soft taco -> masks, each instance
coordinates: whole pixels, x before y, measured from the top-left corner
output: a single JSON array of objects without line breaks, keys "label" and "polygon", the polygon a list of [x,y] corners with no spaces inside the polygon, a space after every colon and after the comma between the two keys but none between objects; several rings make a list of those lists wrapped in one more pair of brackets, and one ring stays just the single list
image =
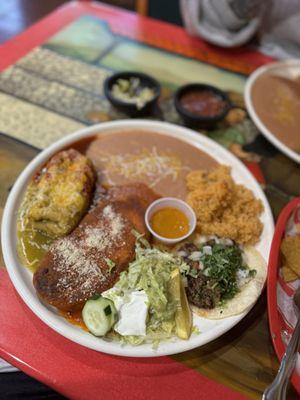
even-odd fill
[{"label": "soft taco", "polygon": [[263,289],[267,274],[267,269],[266,262],[257,250],[253,247],[242,247],[229,239],[211,238],[201,242],[198,238],[191,242],[187,242],[176,249],[177,254],[182,257],[189,267],[187,274],[186,289],[187,296],[193,312],[202,317],[210,319],[221,319],[239,314],[250,308],[255,302]]}]

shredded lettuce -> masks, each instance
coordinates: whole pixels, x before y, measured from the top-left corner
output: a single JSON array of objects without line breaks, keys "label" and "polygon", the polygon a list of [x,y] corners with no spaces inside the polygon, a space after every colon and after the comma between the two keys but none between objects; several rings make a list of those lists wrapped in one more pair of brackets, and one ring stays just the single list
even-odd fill
[{"label": "shredded lettuce", "polygon": [[136,257],[134,261],[130,263],[127,271],[122,272],[118,281],[110,292],[109,297],[113,302],[116,297],[125,296],[134,290],[144,290],[148,296],[149,308],[146,330],[146,336],[118,336],[121,342],[136,345],[147,342],[152,342],[154,347],[157,347],[160,341],[167,340],[176,335],[175,315],[177,304],[171,298],[168,291],[168,284],[171,272],[178,267],[182,272],[186,271],[188,267],[181,258],[173,254],[148,246],[145,247],[144,240],[141,242],[140,237],[136,245]]}]

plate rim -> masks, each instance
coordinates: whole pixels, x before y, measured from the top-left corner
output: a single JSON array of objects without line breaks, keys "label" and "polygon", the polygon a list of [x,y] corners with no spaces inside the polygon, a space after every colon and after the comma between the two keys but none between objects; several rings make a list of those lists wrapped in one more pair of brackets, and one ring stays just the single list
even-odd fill
[{"label": "plate rim", "polygon": [[[205,146],[204,151],[209,154],[209,147],[215,150],[225,156],[225,160],[240,170],[255,186],[263,201],[271,233],[274,231],[274,223],[270,206],[262,189],[251,173],[242,162],[226,149],[206,136],[184,127],[169,123],[151,120],[135,119],[137,120],[122,120],[105,122],[81,129],[55,142],[42,151],[26,166],[17,179],[8,197],[3,213],[1,236],[3,256],[11,281],[24,302],[41,320],[58,333],[74,342],[94,350],[116,355],[134,357],[154,357],[175,354],[195,348],[210,342],[228,331],[242,319],[249,312],[252,307],[238,315],[224,320],[228,324],[224,323],[214,332],[209,331],[203,333],[197,337],[196,344],[191,345],[190,341],[176,343],[172,351],[167,344],[166,350],[162,350],[163,344],[156,351],[149,345],[135,346],[125,346],[121,348],[119,344],[116,349],[110,342],[101,341],[97,337],[97,345],[90,339],[91,335],[81,330],[78,336],[79,328],[72,326],[65,326],[67,321],[59,321],[57,326],[57,314],[53,313],[38,300],[37,295],[33,296],[27,288],[27,284],[21,276],[25,269],[18,261],[18,257],[14,247],[16,236],[16,226],[12,226],[16,216],[17,205],[23,192],[34,172],[56,152],[77,140],[89,137],[102,132],[113,132],[119,129],[141,129],[168,135],[185,141],[201,149],[200,145]],[[215,154],[213,158],[218,159]],[[142,346],[147,346],[145,350]]]},{"label": "plate rim", "polygon": [[298,163],[300,163],[300,155],[286,145],[275,136],[263,123],[257,114],[254,108],[252,100],[251,92],[254,84],[257,79],[263,74],[267,72],[280,67],[280,66],[285,67],[292,66],[295,64],[299,65],[300,70],[300,60],[294,59],[288,59],[290,60],[279,61],[270,63],[267,65],[262,66],[254,71],[248,78],[245,85],[244,96],[245,103],[247,111],[254,122],[256,126],[259,130],[278,150],[282,152],[287,156]]}]

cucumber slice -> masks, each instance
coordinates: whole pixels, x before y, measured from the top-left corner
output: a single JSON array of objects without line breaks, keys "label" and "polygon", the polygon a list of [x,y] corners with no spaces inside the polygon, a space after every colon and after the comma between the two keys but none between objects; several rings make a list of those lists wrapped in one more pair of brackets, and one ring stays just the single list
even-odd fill
[{"label": "cucumber slice", "polygon": [[83,307],[82,314],[83,320],[88,329],[93,335],[98,336],[103,336],[111,330],[117,319],[117,312],[113,303],[111,300],[99,296],[98,298],[93,298],[87,301]]}]

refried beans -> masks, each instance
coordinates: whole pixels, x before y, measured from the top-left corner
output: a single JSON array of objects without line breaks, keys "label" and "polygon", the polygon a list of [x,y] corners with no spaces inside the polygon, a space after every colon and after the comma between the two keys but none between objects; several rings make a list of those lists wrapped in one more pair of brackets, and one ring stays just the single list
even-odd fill
[{"label": "refried beans", "polygon": [[300,153],[300,83],[297,81],[278,76],[264,74],[254,83],[251,94],[254,109],[261,121],[272,134],[288,147],[296,152]]}]

